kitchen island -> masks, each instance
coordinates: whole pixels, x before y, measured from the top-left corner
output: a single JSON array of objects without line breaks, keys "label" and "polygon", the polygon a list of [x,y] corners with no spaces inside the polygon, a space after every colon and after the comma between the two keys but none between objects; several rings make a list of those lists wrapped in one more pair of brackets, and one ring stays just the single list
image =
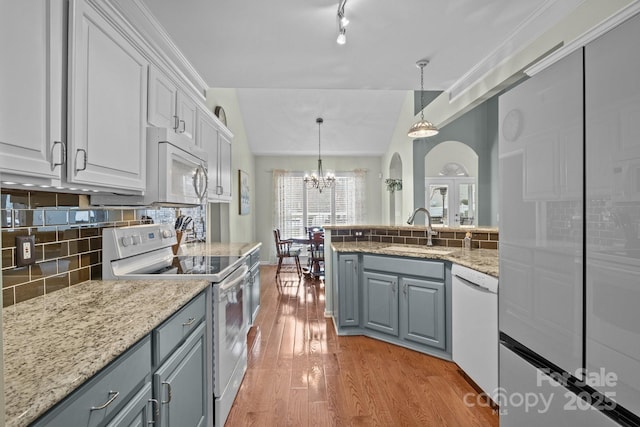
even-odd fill
[{"label": "kitchen island", "polygon": [[372,242],[364,241],[366,242],[354,242],[332,243],[331,247],[333,251],[340,253],[367,253],[385,255],[410,257],[428,259],[438,259],[458,264],[498,278],[499,268],[498,250],[489,249],[470,249],[454,248],[435,246],[430,247],[413,245]]}]

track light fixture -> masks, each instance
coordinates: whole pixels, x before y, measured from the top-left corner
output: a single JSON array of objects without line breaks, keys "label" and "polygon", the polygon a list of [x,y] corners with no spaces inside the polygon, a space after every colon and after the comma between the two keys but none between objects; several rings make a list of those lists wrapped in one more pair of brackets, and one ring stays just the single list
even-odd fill
[{"label": "track light fixture", "polygon": [[338,3],[337,19],[339,32],[336,40],[338,44],[343,45],[346,43],[346,26],[350,23],[346,16],[344,10],[347,0],[340,0],[339,5]]}]

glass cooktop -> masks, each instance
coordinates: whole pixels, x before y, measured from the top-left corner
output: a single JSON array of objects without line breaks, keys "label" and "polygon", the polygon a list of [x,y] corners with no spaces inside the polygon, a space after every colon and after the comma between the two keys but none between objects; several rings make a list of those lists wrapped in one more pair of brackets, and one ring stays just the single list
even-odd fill
[{"label": "glass cooktop", "polygon": [[242,257],[236,256],[175,256],[171,265],[161,269],[147,273],[148,274],[170,274],[193,275],[215,275],[234,265]]}]

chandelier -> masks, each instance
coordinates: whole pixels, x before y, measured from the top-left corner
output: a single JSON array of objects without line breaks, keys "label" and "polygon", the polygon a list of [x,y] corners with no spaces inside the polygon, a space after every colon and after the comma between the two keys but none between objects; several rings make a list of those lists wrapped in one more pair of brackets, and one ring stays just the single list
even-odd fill
[{"label": "chandelier", "polygon": [[439,131],[437,127],[430,122],[424,119],[424,83],[423,74],[424,68],[429,62],[428,60],[424,59],[419,61],[415,64],[420,68],[421,80],[421,119],[417,122],[412,125],[408,132],[408,136],[412,138],[421,138],[428,137],[436,135]]},{"label": "chandelier", "polygon": [[306,173],[303,179],[308,189],[317,189],[321,193],[323,189],[334,187],[335,182],[335,178],[334,174],[329,172],[325,175],[322,166],[320,138],[320,127],[323,122],[323,118],[317,118],[316,122],[318,125],[318,165],[317,170],[312,172],[311,175],[307,174]]}]

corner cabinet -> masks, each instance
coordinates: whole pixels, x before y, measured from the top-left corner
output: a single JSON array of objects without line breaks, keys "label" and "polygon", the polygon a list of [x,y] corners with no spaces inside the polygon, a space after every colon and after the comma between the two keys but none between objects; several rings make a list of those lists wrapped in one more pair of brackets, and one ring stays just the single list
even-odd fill
[{"label": "corner cabinet", "polygon": [[64,2],[60,0],[51,0],[44,2],[3,2],[0,18],[0,53],[6,62],[0,69],[0,159],[0,171],[5,181],[21,181],[11,175],[28,176],[30,181],[42,185],[61,185],[52,181],[61,179],[65,161],[65,152],[63,144],[63,85],[65,60],[64,56]]},{"label": "corner cabinet", "polygon": [[67,181],[73,184],[115,189],[122,193],[140,194],[145,191],[147,103],[147,93],[148,61],[130,41],[130,37],[118,30],[104,13],[96,8],[91,0],[72,0],[70,4],[69,33],[68,120],[68,142]]},{"label": "corner cabinet", "polygon": [[233,136],[230,131],[207,111],[198,108],[196,139],[197,145],[206,151],[208,155],[208,200],[211,202],[227,202],[231,201],[232,195],[232,141]]},{"label": "corner cabinet", "polygon": [[338,254],[337,259],[338,267],[336,276],[337,292],[337,316],[336,323],[339,327],[338,333],[351,335],[360,334],[383,340],[450,360],[451,355],[450,332],[451,319],[450,274],[447,276],[447,266],[444,261],[368,254]]}]

